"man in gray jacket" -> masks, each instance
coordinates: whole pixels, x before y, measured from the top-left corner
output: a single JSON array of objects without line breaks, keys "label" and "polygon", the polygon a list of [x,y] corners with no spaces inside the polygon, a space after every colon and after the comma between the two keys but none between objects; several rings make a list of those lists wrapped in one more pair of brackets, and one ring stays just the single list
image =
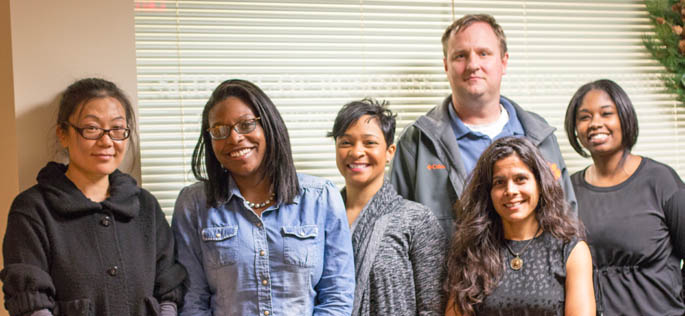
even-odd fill
[{"label": "man in gray jacket", "polygon": [[505,34],[491,15],[465,15],[447,28],[442,37],[444,68],[453,93],[442,102],[405,129],[398,142],[396,155],[391,168],[391,182],[399,193],[406,198],[426,205],[433,211],[449,237],[454,231],[454,215],[452,207],[464,189],[466,182],[480,155],[495,139],[507,136],[526,136],[541,150],[552,171],[563,187],[572,217],[577,217],[575,194],[552,127],[539,115],[524,110],[512,100],[500,95],[501,80],[506,71],[508,57]]}]

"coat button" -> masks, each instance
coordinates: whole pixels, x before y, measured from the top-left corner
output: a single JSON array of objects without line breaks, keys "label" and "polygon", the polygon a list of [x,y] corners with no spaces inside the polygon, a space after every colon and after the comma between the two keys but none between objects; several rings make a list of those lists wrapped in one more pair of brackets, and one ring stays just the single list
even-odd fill
[{"label": "coat button", "polygon": [[110,226],[111,222],[111,220],[110,216],[106,216],[101,219],[101,225],[105,226],[106,227]]},{"label": "coat button", "polygon": [[114,267],[109,268],[107,272],[110,276],[116,276],[118,273],[118,267],[116,266],[112,266]]}]

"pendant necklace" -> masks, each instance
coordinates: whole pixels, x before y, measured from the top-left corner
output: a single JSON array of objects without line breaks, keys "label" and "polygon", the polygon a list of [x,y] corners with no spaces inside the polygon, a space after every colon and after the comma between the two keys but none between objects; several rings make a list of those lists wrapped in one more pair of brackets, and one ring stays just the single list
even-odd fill
[{"label": "pendant necklace", "polygon": [[268,199],[261,203],[256,203],[249,201],[245,199],[245,201],[250,208],[261,208],[267,205],[273,201],[271,200],[275,197],[275,193],[272,192],[269,197]]},{"label": "pendant necklace", "polygon": [[523,254],[528,247],[533,241],[541,230],[541,226],[539,226],[537,230],[532,239],[527,242],[521,250],[520,252],[514,252],[507,242],[505,242],[505,247],[506,245],[507,249],[511,254],[514,258],[509,261],[511,269],[516,271],[520,270],[523,266],[523,261],[520,256]]}]

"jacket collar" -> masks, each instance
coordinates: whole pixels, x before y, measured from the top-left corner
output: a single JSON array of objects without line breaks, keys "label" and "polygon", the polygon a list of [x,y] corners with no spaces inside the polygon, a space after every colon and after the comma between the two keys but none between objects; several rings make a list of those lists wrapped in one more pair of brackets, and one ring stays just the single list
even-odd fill
[{"label": "jacket collar", "polygon": [[[425,133],[436,139],[442,139],[446,134],[446,137],[443,141],[448,138],[452,138],[454,134],[451,130],[450,119],[448,110],[451,105],[452,96],[450,95],[444,99],[442,103],[432,109],[424,115],[418,118],[415,125],[420,128]],[[500,96],[503,102],[508,102],[514,109],[517,117],[523,128],[525,135],[537,146],[556,130],[548,124],[542,117],[535,113],[527,111],[522,108],[514,101],[504,96]]]},{"label": "jacket collar", "polygon": [[49,206],[58,213],[67,216],[81,216],[87,213],[103,211],[101,210],[106,209],[110,210],[114,215],[129,219],[137,216],[140,208],[140,203],[138,197],[140,190],[133,178],[128,175],[116,170],[109,176],[110,187],[109,190],[110,196],[105,200],[101,202],[95,202],[85,197],[81,191],[66,177],[65,173],[67,169],[66,165],[54,162],[49,162],[39,173],[37,177],[38,186],[41,190],[44,197]]},{"label": "jacket collar", "polygon": [[[456,138],[452,129],[448,111],[451,104],[452,96],[448,95],[442,102],[430,110],[424,115],[418,118],[414,124],[424,135],[430,139],[435,147],[440,147],[435,152],[439,159],[444,162],[449,162],[454,168],[454,175],[450,174],[449,178],[456,193],[460,195],[466,182],[467,176],[461,157]],[[555,128],[551,127],[542,117],[535,113],[526,111],[513,101],[505,96],[501,96],[502,101],[508,101],[514,109],[517,117],[524,131],[525,136],[537,146],[553,134]]]},{"label": "jacket collar", "polygon": [[524,130],[525,136],[537,146],[553,134],[556,129],[548,124],[545,119],[536,113],[527,111],[511,100],[507,99],[513,106],[517,114],[519,120]]}]

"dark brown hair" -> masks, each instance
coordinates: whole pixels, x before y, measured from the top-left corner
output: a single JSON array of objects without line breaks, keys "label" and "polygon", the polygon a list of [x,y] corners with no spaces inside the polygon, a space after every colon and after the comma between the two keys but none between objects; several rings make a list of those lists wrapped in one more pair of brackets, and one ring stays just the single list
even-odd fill
[{"label": "dark brown hair", "polygon": [[474,306],[480,303],[496,288],[504,269],[504,263],[500,254],[505,245],[502,220],[495,210],[491,199],[492,181],[494,165],[497,161],[515,155],[529,168],[534,175],[538,186],[540,195],[535,212],[535,216],[542,230],[561,240],[568,242],[574,237],[584,238],[580,223],[567,217],[568,205],[564,199],[563,190],[537,148],[527,138],[517,137],[505,137],[495,141],[482,154],[459,201],[455,205],[457,228],[451,242],[447,261],[448,275],[446,290],[454,299],[455,309],[470,315],[474,313]]},{"label": "dark brown hair", "polygon": [[77,111],[82,110],[82,106],[93,99],[110,97],[119,101],[125,111],[127,127],[130,131],[129,143],[130,150],[134,156],[138,154],[137,147],[137,128],[135,112],[129,100],[124,92],[113,83],[104,79],[98,78],[85,78],[76,81],[67,87],[67,89],[62,93],[59,105],[56,124],[62,131],[66,132],[69,127],[69,118]]}]

